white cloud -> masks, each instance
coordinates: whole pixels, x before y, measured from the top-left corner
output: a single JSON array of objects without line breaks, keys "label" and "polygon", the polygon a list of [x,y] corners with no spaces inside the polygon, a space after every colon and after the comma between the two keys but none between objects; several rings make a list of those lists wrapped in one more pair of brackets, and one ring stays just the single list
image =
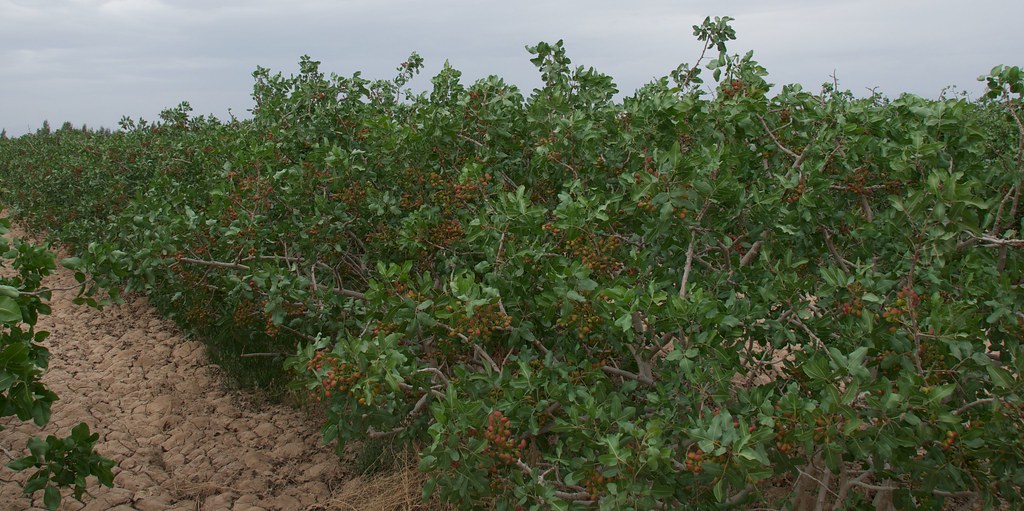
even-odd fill
[{"label": "white cloud", "polygon": [[[1020,64],[1019,50],[1024,47],[1024,34],[1016,26],[1024,16],[1024,2],[1013,0],[976,0],[967,5],[949,0],[818,0],[754,1],[589,0],[490,2],[480,0],[400,1],[334,0],[52,0],[0,0],[0,126],[15,132],[36,128],[42,121],[111,126],[124,114],[154,118],[159,111],[188,99],[199,113],[242,113],[250,105],[251,73],[257,64],[287,73],[295,72],[298,55],[307,54],[323,62],[323,70],[347,74],[360,70],[370,77],[393,76],[395,65],[415,50],[427,58],[427,75],[438,71],[446,58],[465,73],[466,81],[496,73],[528,90],[539,82],[524,45],[564,39],[573,62],[611,74],[626,93],[655,77],[665,75],[681,62],[692,62],[700,48],[690,29],[707,15],[733,15],[739,39],[729,46],[736,51],[752,50],[776,83],[800,82],[814,89],[835,70],[842,85],[859,93],[876,84],[889,95],[907,91],[934,97],[947,84],[977,91],[974,79],[997,63]],[[430,86],[425,76],[416,85]]]}]

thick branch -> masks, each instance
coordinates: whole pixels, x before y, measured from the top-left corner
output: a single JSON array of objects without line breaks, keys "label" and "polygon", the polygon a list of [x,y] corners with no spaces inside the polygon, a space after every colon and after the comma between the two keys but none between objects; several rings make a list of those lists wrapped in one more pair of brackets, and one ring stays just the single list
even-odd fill
[{"label": "thick branch", "polygon": [[701,210],[695,219],[696,225],[690,228],[690,242],[687,251],[683,274],[680,281],[679,298],[684,300],[686,296],[686,288],[689,278],[693,260],[696,241],[697,241],[697,227],[700,223],[710,207],[710,197],[705,199]]},{"label": "thick branch", "polygon": [[342,288],[333,288],[332,291],[335,295],[350,297],[359,300],[366,300],[366,295],[360,292],[346,289]]},{"label": "thick branch", "polygon": [[[560,490],[555,490],[554,496],[562,500],[586,503],[595,501],[592,495],[585,491],[573,491],[569,492]],[[521,460],[517,459],[516,466],[527,478],[533,478],[534,469]],[[542,473],[538,478],[538,482],[542,484],[547,484]],[[578,489],[582,490],[582,488],[569,486],[567,489]],[[564,487],[565,485],[560,485]]]},{"label": "thick branch", "polygon": [[[1004,245],[1000,247],[1000,252],[998,257],[996,271],[1000,273],[1004,271],[1009,245]],[[1012,219],[1016,218],[1017,211],[1021,190],[1021,186],[1019,182],[1015,187],[1017,191],[1015,191],[1009,216]],[[1020,243],[1012,245],[1017,247],[1024,246],[1024,240],[1019,240]],[[1018,156],[1018,167],[1020,164]]]},{"label": "thick branch", "polygon": [[441,371],[437,368],[433,367],[426,367],[416,371],[419,373],[429,372],[434,374],[439,377],[444,384],[448,384],[449,380],[447,376]]},{"label": "thick branch", "polygon": [[938,489],[931,491],[934,495],[947,498],[962,498],[973,497],[977,496],[977,493],[973,491],[966,491],[950,492]]},{"label": "thick branch", "polygon": [[378,439],[391,437],[396,435],[407,429],[407,424],[411,423],[425,408],[430,398],[433,394],[431,392],[427,392],[417,401],[413,408],[402,422],[403,424],[388,431],[382,432],[375,431],[371,428],[367,436],[372,439]]},{"label": "thick branch", "polygon": [[691,272],[696,240],[695,232],[691,231],[692,235],[687,251],[683,274],[680,281],[680,286],[678,295],[680,299],[685,299],[686,295],[686,288],[689,278]]},{"label": "thick branch", "polygon": [[83,283],[78,285],[69,287],[61,288],[43,288],[33,291],[19,291],[19,296],[40,296],[46,293],[59,292],[65,291],[76,290],[81,288],[87,283]]},{"label": "thick branch", "polygon": [[459,133],[457,136],[462,139],[466,141],[470,142],[481,148],[485,147],[486,146],[482,143],[463,134],[464,133]]},{"label": "thick branch", "polygon": [[815,511],[823,511],[824,507],[829,495],[832,473],[830,469],[824,467],[822,479],[815,506]]},{"label": "thick branch", "polygon": [[609,366],[603,366],[602,371],[611,376],[617,376],[636,381],[647,386],[650,386],[654,384],[653,378],[650,378],[617,368]]},{"label": "thick branch", "polygon": [[317,342],[318,340],[317,338],[304,333],[300,331],[294,329],[286,325],[281,325],[280,328],[287,330],[300,337],[310,342]]},{"label": "thick branch", "polygon": [[771,129],[770,129],[765,120],[762,116],[759,115],[757,116],[769,137],[776,145],[779,149],[789,156],[795,160],[799,160],[802,156],[797,154],[793,151],[782,144]]},{"label": "thick branch", "polygon": [[246,265],[235,263],[202,260],[184,257],[183,257],[178,260],[181,262],[218,268],[233,269],[243,271],[247,271],[251,268]]},{"label": "thick branch", "polygon": [[[178,260],[185,263],[225,269],[232,269],[242,271],[248,271],[252,268],[246,265],[237,263],[214,261],[210,261],[183,257]],[[361,300],[366,300],[365,294],[360,292],[341,288],[333,288],[332,292],[338,295],[345,296]],[[282,257],[280,260],[295,260],[292,258]],[[276,257],[267,257],[274,260]]]},{"label": "thick branch", "polygon": [[863,212],[864,212],[866,221],[869,223],[873,222],[873,213],[869,203],[865,194],[860,194],[860,200]]},{"label": "thick branch", "polygon": [[750,264],[757,255],[760,249],[763,244],[763,240],[759,240],[752,245],[745,255],[741,258],[740,263],[740,267],[744,267]]},{"label": "thick branch", "polygon": [[592,496],[587,492],[568,492],[556,490],[554,493],[555,497],[563,500],[579,502],[593,502]]},{"label": "thick branch", "polygon": [[838,252],[833,242],[829,232],[827,229],[823,231],[826,245],[830,253],[845,273],[850,273],[850,269],[847,262]]},{"label": "thick branch", "polygon": [[749,484],[736,494],[727,499],[722,505],[727,509],[735,506],[742,502],[754,489],[754,486]]},{"label": "thick branch", "polygon": [[975,236],[972,238],[980,242],[983,247],[1013,247],[1017,248],[1024,247],[1024,239],[1014,239],[1000,238],[988,235],[984,235],[980,236]]},{"label": "thick branch", "polygon": [[257,352],[253,353],[246,353],[239,355],[242,358],[251,358],[274,357],[284,357],[289,356],[285,353],[273,352]]},{"label": "thick branch", "polygon": [[953,412],[956,415],[960,415],[966,411],[974,407],[989,404],[995,401],[995,398],[983,398],[966,404],[962,406]]},{"label": "thick branch", "polygon": [[473,347],[476,354],[486,361],[494,372],[500,373],[501,371],[499,367],[489,355],[477,344],[473,343]]},{"label": "thick branch", "polygon": [[851,485],[874,491],[894,491],[899,489],[898,487],[890,486],[884,486],[876,485],[864,482],[858,479],[849,481]]}]

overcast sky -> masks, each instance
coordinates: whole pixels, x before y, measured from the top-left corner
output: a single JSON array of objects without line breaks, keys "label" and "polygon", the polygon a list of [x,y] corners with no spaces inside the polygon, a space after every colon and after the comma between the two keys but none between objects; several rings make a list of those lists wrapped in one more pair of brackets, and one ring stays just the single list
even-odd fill
[{"label": "overcast sky", "polygon": [[423,90],[446,59],[463,72],[466,83],[494,73],[528,91],[540,83],[524,46],[563,38],[573,63],[595,67],[613,77],[625,94],[654,78],[666,75],[681,62],[693,62],[701,49],[690,28],[708,15],[731,16],[739,38],[730,45],[733,52],[755,51],[755,58],[770,71],[769,81],[778,84],[799,82],[816,90],[835,71],[841,86],[862,95],[870,86],[892,96],[906,91],[934,99],[947,84],[975,94],[982,89],[975,79],[996,64],[1024,65],[1024,0],[732,0],[566,0],[488,2],[481,0],[0,0],[0,126],[15,136],[38,128],[45,119],[56,129],[66,120],[78,125],[115,127],[122,115],[155,119],[160,111],[187,99],[198,114],[246,116],[251,103],[252,72],[258,65],[289,74],[296,72],[299,55],[306,54],[322,62],[322,70],[347,75],[360,69],[369,78],[392,78],[395,66],[416,50],[426,59],[426,70],[412,85]]}]

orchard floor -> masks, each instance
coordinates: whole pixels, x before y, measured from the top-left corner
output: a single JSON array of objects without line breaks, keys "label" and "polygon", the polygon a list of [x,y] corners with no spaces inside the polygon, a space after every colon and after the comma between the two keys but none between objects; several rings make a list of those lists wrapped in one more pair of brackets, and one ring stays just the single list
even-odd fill
[{"label": "orchard floor", "polygon": [[[10,417],[0,420],[7,429],[0,434],[0,465],[7,463],[11,455],[22,455],[29,436],[53,434],[67,435],[72,427],[82,421],[101,436],[96,450],[117,462],[113,489],[91,485],[84,505],[66,496],[62,510],[176,510],[225,511],[354,509],[338,497],[350,492],[359,479],[349,476],[331,447],[320,446],[318,421],[288,406],[264,403],[250,393],[228,389],[218,367],[208,363],[203,343],[183,336],[171,321],[161,318],[144,298],[130,298],[124,305],[108,307],[101,311],[72,304],[73,292],[54,292],[51,315],[40,319],[39,327],[52,333],[46,343],[52,354],[51,366],[43,381],[61,397],[54,405],[52,421],[44,430]],[[0,510],[42,510],[42,491],[33,500],[22,494],[20,484],[27,476],[0,466]],[[73,273],[61,268],[44,283],[51,288],[74,287]],[[24,234],[13,230],[12,237]]]}]

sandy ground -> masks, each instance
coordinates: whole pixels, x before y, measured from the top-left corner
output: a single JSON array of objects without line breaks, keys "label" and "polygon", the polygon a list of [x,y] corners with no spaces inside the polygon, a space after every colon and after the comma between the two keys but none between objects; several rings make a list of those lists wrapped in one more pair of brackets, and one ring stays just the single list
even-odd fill
[{"label": "sandy ground", "polygon": [[[318,510],[348,479],[332,448],[319,446],[319,424],[301,412],[285,406],[265,404],[245,393],[226,389],[218,367],[209,364],[201,342],[184,338],[172,323],[159,317],[143,297],[100,311],[71,303],[73,292],[55,293],[52,303],[53,315],[41,318],[39,327],[52,333],[46,344],[54,356],[44,380],[61,398],[54,406],[52,423],[43,430],[10,417],[1,420],[8,429],[0,433],[0,447],[15,453],[22,453],[30,435],[66,434],[81,421],[100,434],[99,452],[117,462],[114,488],[92,486],[84,505],[66,497],[63,510],[188,510]],[[42,510],[41,491],[33,501],[23,495],[18,482],[26,477],[0,466],[0,510]],[[45,282],[52,289],[74,286],[73,273],[61,268]],[[9,457],[0,450],[0,462],[7,463]]]}]

